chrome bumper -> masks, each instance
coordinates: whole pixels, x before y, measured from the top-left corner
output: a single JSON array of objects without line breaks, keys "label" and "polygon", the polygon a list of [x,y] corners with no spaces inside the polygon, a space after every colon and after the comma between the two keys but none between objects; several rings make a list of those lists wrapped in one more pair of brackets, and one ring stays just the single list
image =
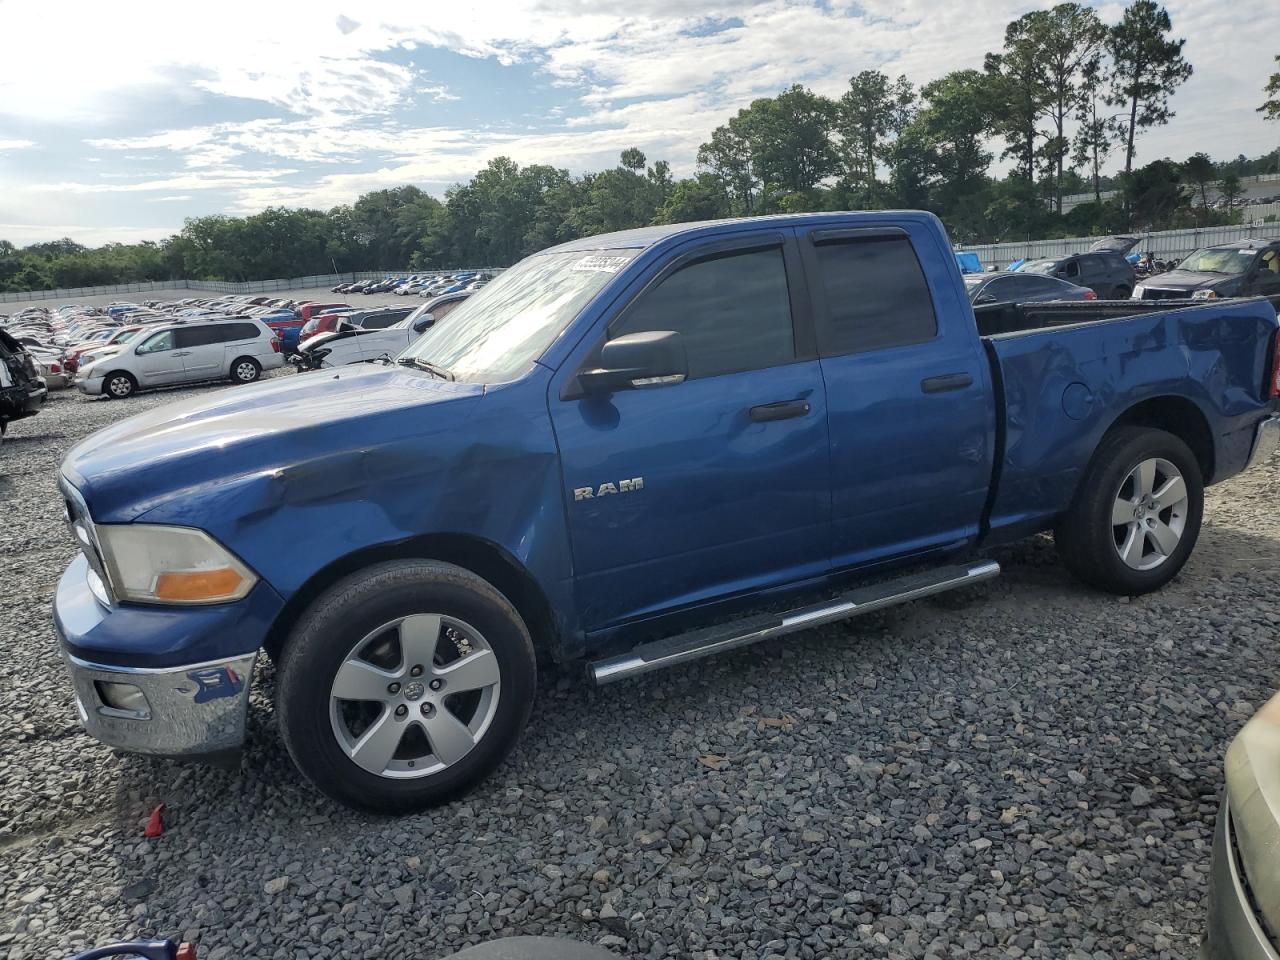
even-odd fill
[{"label": "chrome bumper", "polygon": [[63,656],[73,684],[78,718],[90,736],[125,751],[166,756],[224,756],[241,748],[244,738],[251,680],[257,653],[223,661],[164,668],[130,668],[89,663],[73,656],[63,649]]},{"label": "chrome bumper", "polygon": [[1213,845],[1206,933],[1200,951],[1202,960],[1278,960],[1278,955],[1256,917],[1251,899],[1242,881],[1242,871],[1235,847],[1230,811],[1229,798],[1224,798],[1217,820]]},{"label": "chrome bumper", "polygon": [[1251,453],[1244,469],[1249,469],[1269,459],[1280,446],[1280,415],[1273,415],[1260,423],[1257,428]]}]

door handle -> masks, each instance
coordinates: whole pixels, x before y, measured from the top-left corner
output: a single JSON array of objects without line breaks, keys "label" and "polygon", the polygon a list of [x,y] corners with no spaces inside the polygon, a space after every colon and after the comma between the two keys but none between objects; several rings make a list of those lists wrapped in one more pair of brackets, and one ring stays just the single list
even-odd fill
[{"label": "door handle", "polygon": [[770,422],[804,416],[810,412],[811,407],[808,401],[800,399],[784,401],[750,407],[749,413],[751,420],[755,422]]},{"label": "door handle", "polygon": [[972,385],[973,377],[967,373],[954,373],[927,378],[921,381],[921,388],[924,393],[928,394],[945,392],[963,389]]},{"label": "door handle", "polygon": [[189,355],[190,351],[177,351],[172,354],[172,356],[177,357],[181,357]]}]

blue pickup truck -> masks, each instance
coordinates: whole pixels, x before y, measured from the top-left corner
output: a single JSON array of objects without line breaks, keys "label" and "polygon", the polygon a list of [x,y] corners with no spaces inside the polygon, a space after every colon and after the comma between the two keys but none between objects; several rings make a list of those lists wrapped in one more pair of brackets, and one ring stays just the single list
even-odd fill
[{"label": "blue pickup truck", "polygon": [[1205,485],[1233,476],[1278,446],[1277,311],[1264,300],[1182,305],[1165,301],[1050,303],[974,314],[943,227],[932,215],[910,212],[789,216],[654,227],[572,241],[513,266],[390,363],[303,374],[165,406],[105,429],[72,448],[61,469],[61,487],[79,553],[59,582],[53,615],[84,727],[114,747],[153,754],[226,756],[241,747],[253,668],[263,655],[276,663],[275,706],[283,739],[298,768],[322,790],[346,804],[387,811],[414,810],[459,794],[493,770],[516,743],[530,713],[538,661],[584,660],[595,683],[611,681],[983,580],[999,572],[982,549],[1052,529],[1066,568],[1097,589],[1133,595],[1160,588],[1182,568],[1199,534]]}]

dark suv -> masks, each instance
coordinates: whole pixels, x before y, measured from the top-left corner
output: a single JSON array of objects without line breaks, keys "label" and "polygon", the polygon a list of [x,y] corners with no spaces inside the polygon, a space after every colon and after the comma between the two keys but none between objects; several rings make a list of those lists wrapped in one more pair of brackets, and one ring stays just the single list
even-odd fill
[{"label": "dark suv", "polygon": [[1280,238],[1257,238],[1230,242],[1197,250],[1182,261],[1175,270],[1153,276],[1138,286],[1135,296],[1140,299],[1196,299],[1238,296],[1280,296]]},{"label": "dark suv", "polygon": [[1042,259],[1028,260],[1016,268],[1016,272],[1050,275],[1076,285],[1090,288],[1102,299],[1129,299],[1135,286],[1135,270],[1122,253],[1116,250],[1094,250],[1089,252],[1069,255],[1054,259]]}]

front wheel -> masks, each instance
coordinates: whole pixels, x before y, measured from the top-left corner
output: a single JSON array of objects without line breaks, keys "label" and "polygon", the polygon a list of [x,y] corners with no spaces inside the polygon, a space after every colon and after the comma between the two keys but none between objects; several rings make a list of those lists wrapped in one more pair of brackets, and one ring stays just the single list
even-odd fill
[{"label": "front wheel", "polygon": [[534,650],[524,621],[503,595],[477,575],[451,564],[417,560],[381,563],[341,580],[314,603],[290,634],[283,653],[275,700],[284,742],[297,767],[323,792],[349,806],[387,813],[410,812],[438,804],[466,792],[496,768],[515,745],[527,721],[534,697],[536,674]]},{"label": "front wheel", "polygon": [[241,357],[234,361],[231,368],[231,378],[238,383],[252,383],[258,379],[262,369],[259,363],[251,357]]},{"label": "front wheel", "polygon": [[1056,545],[1065,565],[1080,580],[1099,589],[1121,595],[1137,595],[1156,590],[1173,578],[1187,561],[1198,537],[1203,513],[1203,479],[1198,461],[1183,440],[1163,430],[1140,427],[1121,427],[1104,437],[1070,507],[1055,530]]},{"label": "front wheel", "polygon": [[123,371],[117,371],[107,375],[104,379],[103,393],[114,399],[123,399],[132,395],[137,390],[137,380],[130,374]]}]

